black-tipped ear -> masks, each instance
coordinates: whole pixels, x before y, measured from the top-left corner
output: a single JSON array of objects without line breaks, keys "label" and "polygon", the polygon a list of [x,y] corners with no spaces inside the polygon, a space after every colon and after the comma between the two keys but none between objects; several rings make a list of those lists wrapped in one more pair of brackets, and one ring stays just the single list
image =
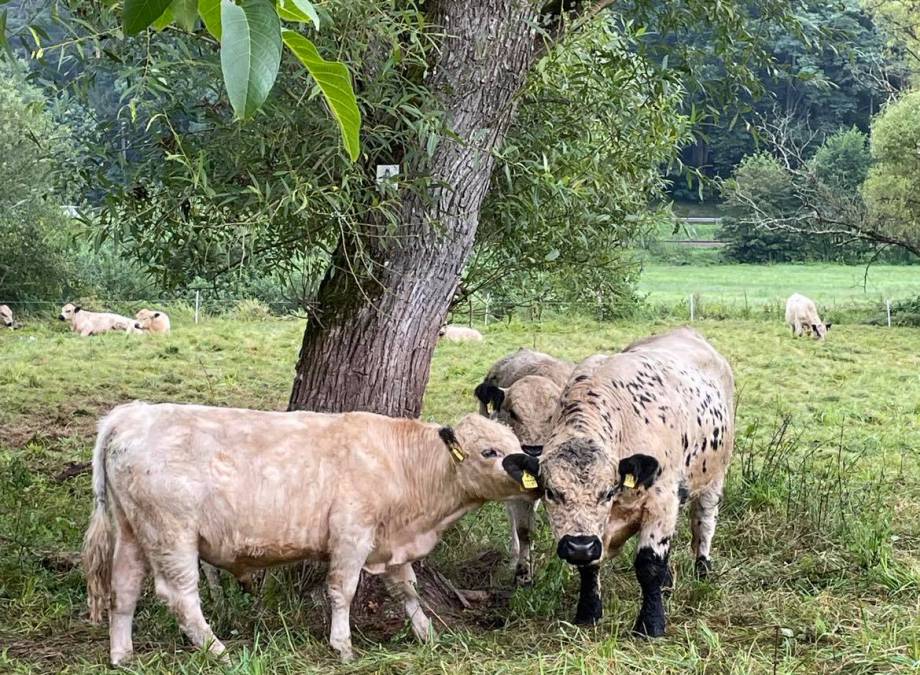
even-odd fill
[{"label": "black-tipped ear", "polygon": [[816,324],[811,324],[812,330],[815,335],[817,335],[819,334],[818,325]]},{"label": "black-tipped ear", "polygon": [[465,454],[457,438],[453,429],[449,427],[441,427],[438,434],[456,461],[461,462],[465,459]]},{"label": "black-tipped ear", "polygon": [[493,411],[499,411],[505,398],[505,394],[503,390],[495,385],[490,383],[483,382],[474,389],[474,394],[478,400],[488,407],[491,406]]},{"label": "black-tipped ear", "polygon": [[619,465],[620,482],[627,487],[633,487],[640,485],[649,488],[657,477],[659,472],[659,463],[655,458],[644,454],[635,454],[620,460]]},{"label": "black-tipped ear", "polygon": [[157,318],[162,314],[159,312],[155,312],[153,316],[153,318]]},{"label": "black-tipped ear", "polygon": [[76,306],[74,309],[74,313],[80,312],[82,308],[80,306]]},{"label": "black-tipped ear", "polygon": [[523,453],[516,453],[506,456],[502,461],[502,465],[511,478],[523,487],[529,490],[542,488],[542,483],[540,479],[539,466],[539,459]]},{"label": "black-tipped ear", "polygon": [[825,324],[825,326],[826,330],[830,330],[833,324],[830,322],[829,322]]}]

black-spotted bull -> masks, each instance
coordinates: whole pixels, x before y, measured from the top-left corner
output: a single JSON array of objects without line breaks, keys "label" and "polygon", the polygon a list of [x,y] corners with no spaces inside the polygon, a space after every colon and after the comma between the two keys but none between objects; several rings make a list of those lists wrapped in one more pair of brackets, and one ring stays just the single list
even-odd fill
[{"label": "black-spotted bull", "polygon": [[[526,454],[539,458],[552,429],[563,386],[574,368],[573,364],[542,353],[523,348],[496,361],[474,393],[479,402],[481,414],[497,420],[512,428]],[[532,578],[531,545],[535,504],[532,500],[505,502],[511,525],[510,549],[515,581],[519,586],[529,584]]]},{"label": "black-spotted bull", "polygon": [[614,357],[594,357],[577,367],[563,393],[558,421],[541,457],[539,478],[560,558],[578,567],[582,578],[575,623],[594,623],[602,617],[598,575],[601,560],[615,556],[630,537],[639,534],[635,572],[642,590],[642,606],[633,631],[652,637],[664,634],[666,622],[661,592],[672,584],[668,561],[680,504],[689,498],[691,511],[692,549],[699,576],[710,570],[710,550],[723,484],[733,447],[733,377],[729,364],[698,332],[685,328],[636,342]]}]

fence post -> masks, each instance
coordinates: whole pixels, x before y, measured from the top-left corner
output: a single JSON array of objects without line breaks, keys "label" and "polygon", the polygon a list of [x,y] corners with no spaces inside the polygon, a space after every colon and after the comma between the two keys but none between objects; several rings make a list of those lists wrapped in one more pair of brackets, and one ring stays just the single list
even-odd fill
[{"label": "fence post", "polygon": [[891,325],[891,303],[890,299],[887,299],[886,302],[887,325],[890,329]]},{"label": "fence post", "polygon": [[485,302],[485,311],[484,322],[486,326],[488,326],[490,309],[490,295],[486,295]]},{"label": "fence post", "polygon": [[195,299],[195,310],[194,321],[196,325],[199,323],[200,293],[200,290],[196,290]]},{"label": "fence post", "polygon": [[694,294],[689,295],[690,315],[690,320],[692,323],[695,319],[695,305]]}]

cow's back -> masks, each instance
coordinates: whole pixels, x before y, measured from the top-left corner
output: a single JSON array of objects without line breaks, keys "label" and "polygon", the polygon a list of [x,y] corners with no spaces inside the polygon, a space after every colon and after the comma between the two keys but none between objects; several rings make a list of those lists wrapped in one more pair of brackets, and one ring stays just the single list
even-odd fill
[{"label": "cow's back", "polygon": [[532,376],[540,376],[548,379],[560,387],[564,386],[573,371],[574,365],[545,353],[535,351],[525,348],[520,349],[502,358],[493,365],[486,376],[483,382],[504,388],[508,388],[523,377]]},{"label": "cow's back", "polygon": [[733,447],[733,379],[730,365],[705,339],[692,329],[683,328],[635,342],[619,353],[606,357],[594,356],[577,366],[563,393],[560,416],[549,445],[558,447],[565,438],[580,437],[591,438],[605,448],[614,462],[627,455],[641,453],[653,456],[674,480],[687,481],[691,490],[699,490],[727,465]]},{"label": "cow's back", "polygon": [[282,413],[189,405],[136,403],[117,407],[100,425],[109,431],[106,468],[109,484],[129,522],[144,523],[154,514],[167,531],[194,533],[201,540],[202,556],[216,564],[227,564],[230,550],[239,558],[241,551],[268,564],[285,560],[263,560],[268,538],[276,550],[290,550],[291,559],[320,556],[329,538],[330,518],[345,512],[372,515],[381,511],[386,500],[398,499],[401,489],[396,454],[383,451],[394,444],[390,438],[406,420],[393,420],[368,413],[337,415],[303,412]]}]

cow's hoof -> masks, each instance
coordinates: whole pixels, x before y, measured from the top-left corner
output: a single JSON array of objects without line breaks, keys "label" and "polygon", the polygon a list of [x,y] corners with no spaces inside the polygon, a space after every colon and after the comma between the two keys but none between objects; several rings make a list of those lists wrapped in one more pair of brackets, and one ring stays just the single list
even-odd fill
[{"label": "cow's hoof", "polygon": [[577,607],[576,614],[574,621],[575,625],[582,625],[587,626],[597,624],[601,619],[603,615],[602,604],[598,601],[581,604]]},{"label": "cow's hoof", "polygon": [[518,566],[515,571],[514,578],[514,585],[518,587],[531,587],[533,584],[533,578],[530,569],[524,566]]},{"label": "cow's hoof", "polygon": [[665,633],[666,623],[663,617],[653,617],[640,615],[637,620],[633,630],[634,635],[640,637],[651,638],[662,637]]},{"label": "cow's hoof", "polygon": [[695,572],[698,579],[706,579],[710,574],[712,570],[712,564],[711,559],[701,556],[695,560]]},{"label": "cow's hoof", "polygon": [[133,650],[129,651],[123,652],[112,652],[110,655],[110,662],[113,667],[120,667],[127,666],[133,660],[134,656]]},{"label": "cow's hoof", "polygon": [[597,615],[577,613],[574,622],[575,625],[586,626],[591,626],[596,625],[600,621],[601,617],[600,615]]}]

